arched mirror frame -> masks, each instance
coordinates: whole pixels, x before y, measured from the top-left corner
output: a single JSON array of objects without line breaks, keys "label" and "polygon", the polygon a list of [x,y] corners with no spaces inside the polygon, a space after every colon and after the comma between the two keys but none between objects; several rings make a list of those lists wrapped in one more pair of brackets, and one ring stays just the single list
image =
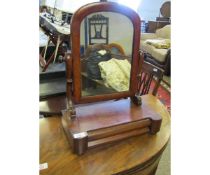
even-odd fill
[{"label": "arched mirror frame", "polygon": [[[93,102],[107,100],[116,99],[135,96],[137,89],[137,75],[139,71],[139,50],[140,32],[141,24],[140,19],[137,13],[131,9],[125,6],[112,2],[97,2],[95,3],[91,3],[81,7],[74,14],[72,18],[71,25],[71,32],[72,30],[71,37],[72,52],[71,56],[72,58],[73,78],[73,89],[72,91],[73,93],[71,97],[74,104]],[[113,93],[111,94],[106,94],[91,96],[81,96],[81,72],[80,49],[80,26],[83,19],[90,14],[94,13],[97,12],[114,12],[119,13],[128,17],[131,21],[133,25],[133,38],[132,57],[131,70],[130,83],[130,87],[129,91]],[[67,78],[69,73],[70,74],[69,70],[70,68],[67,64]],[[67,90],[71,89],[67,85]]]}]

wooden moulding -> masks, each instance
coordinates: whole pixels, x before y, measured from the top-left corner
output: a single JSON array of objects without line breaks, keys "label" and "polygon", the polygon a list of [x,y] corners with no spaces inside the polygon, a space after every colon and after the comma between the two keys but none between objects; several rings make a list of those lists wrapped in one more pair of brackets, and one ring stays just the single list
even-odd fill
[{"label": "wooden moulding", "polygon": [[80,155],[84,153],[89,149],[97,146],[104,145],[121,140],[134,136],[142,135],[146,133],[155,134],[160,130],[161,122],[162,120],[160,115],[154,111],[148,105],[144,104],[142,106],[138,106],[132,103],[131,98],[114,101],[100,102],[92,104],[80,105],[75,106],[76,113],[76,117],[74,118],[71,117],[71,112],[66,110],[62,111],[62,124],[65,132],[70,143],[72,149],[74,153]]},{"label": "wooden moulding", "polygon": [[[73,82],[73,90],[72,101],[74,104],[89,103],[93,102],[109,100],[113,99],[117,99],[134,96],[137,90],[137,80],[138,82],[137,76],[139,72],[139,55],[138,51],[140,47],[139,46],[141,21],[138,14],[133,10],[125,6],[119,4],[115,2],[94,2],[96,3],[91,3],[81,7],[76,11],[72,17],[71,22],[71,37],[72,49],[71,47],[72,53],[72,64],[73,78],[72,76]],[[81,32],[80,29],[82,21],[89,15],[95,13],[100,13],[103,12],[110,12],[117,13],[123,15],[129,19],[132,24],[133,30],[132,43],[133,41],[132,48],[132,56],[130,82],[130,86],[129,91],[118,92],[114,93],[97,95],[91,96],[82,96],[81,73],[81,65],[80,46],[81,42],[80,41],[80,36]]]}]

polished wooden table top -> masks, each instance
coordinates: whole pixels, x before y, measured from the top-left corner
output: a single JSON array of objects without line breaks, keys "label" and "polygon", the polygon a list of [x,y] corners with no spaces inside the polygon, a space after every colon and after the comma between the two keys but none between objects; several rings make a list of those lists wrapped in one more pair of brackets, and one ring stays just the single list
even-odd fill
[{"label": "polished wooden table top", "polygon": [[151,95],[146,95],[142,97],[143,103],[149,104],[155,111],[161,115],[163,120],[160,131],[155,135],[151,135],[147,134],[130,138],[119,142],[114,144],[96,148],[89,150],[84,154],[80,156],[72,153],[67,140],[66,136],[64,132],[61,124],[61,120],[60,116],[45,118],[40,119],[40,164],[44,163],[48,163],[48,168],[39,172],[43,175],[47,174],[54,175],[52,174],[61,175],[71,174],[76,175],[100,175],[115,174],[117,173],[122,174],[126,174],[129,172],[135,172],[137,169],[142,170],[142,174],[146,175],[150,171],[145,169],[146,165],[150,166],[154,161],[158,162],[161,154],[168,142],[170,135],[170,116],[168,112],[162,103],[155,97]]}]

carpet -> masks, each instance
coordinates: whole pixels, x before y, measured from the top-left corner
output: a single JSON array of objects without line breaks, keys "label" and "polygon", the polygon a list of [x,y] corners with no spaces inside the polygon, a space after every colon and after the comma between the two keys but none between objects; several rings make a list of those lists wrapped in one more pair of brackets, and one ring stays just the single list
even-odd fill
[{"label": "carpet", "polygon": [[171,173],[171,143],[169,140],[169,142],[161,157],[156,173],[156,175],[170,175]]},{"label": "carpet", "polygon": [[160,86],[157,93],[157,97],[166,107],[169,112],[170,112],[171,108],[171,99],[170,92],[161,85]]},{"label": "carpet", "polygon": [[162,81],[169,86],[170,86],[171,82],[171,76],[169,76],[163,75],[163,80]]},{"label": "carpet", "polygon": [[[163,82],[162,81],[158,89],[157,93],[157,97],[166,107],[169,112],[171,111],[171,100],[170,91],[170,87],[166,84]],[[151,85],[151,88],[152,90],[155,84],[155,80],[154,79]]]},{"label": "carpet", "polygon": [[[171,150],[171,146],[170,142],[169,142],[161,157],[156,173],[156,175],[170,175],[171,169],[171,153],[170,155]],[[170,85],[169,83],[162,81],[160,87],[158,88],[157,97],[166,107],[170,114],[171,108],[171,95],[170,97],[171,90],[169,85]],[[154,86],[155,81],[153,81],[151,87],[152,85]]]}]

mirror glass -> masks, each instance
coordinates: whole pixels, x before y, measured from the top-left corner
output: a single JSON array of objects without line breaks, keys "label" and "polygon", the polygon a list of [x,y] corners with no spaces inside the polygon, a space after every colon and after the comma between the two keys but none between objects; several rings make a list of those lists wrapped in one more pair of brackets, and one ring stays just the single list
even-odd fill
[{"label": "mirror glass", "polygon": [[81,96],[90,96],[107,94],[120,92],[129,91],[130,85],[131,65],[132,59],[133,35],[134,31],[132,22],[127,16],[114,12],[99,12],[95,13],[92,13],[85,17],[81,23],[80,30],[80,48],[81,70],[81,84],[82,89]]}]

